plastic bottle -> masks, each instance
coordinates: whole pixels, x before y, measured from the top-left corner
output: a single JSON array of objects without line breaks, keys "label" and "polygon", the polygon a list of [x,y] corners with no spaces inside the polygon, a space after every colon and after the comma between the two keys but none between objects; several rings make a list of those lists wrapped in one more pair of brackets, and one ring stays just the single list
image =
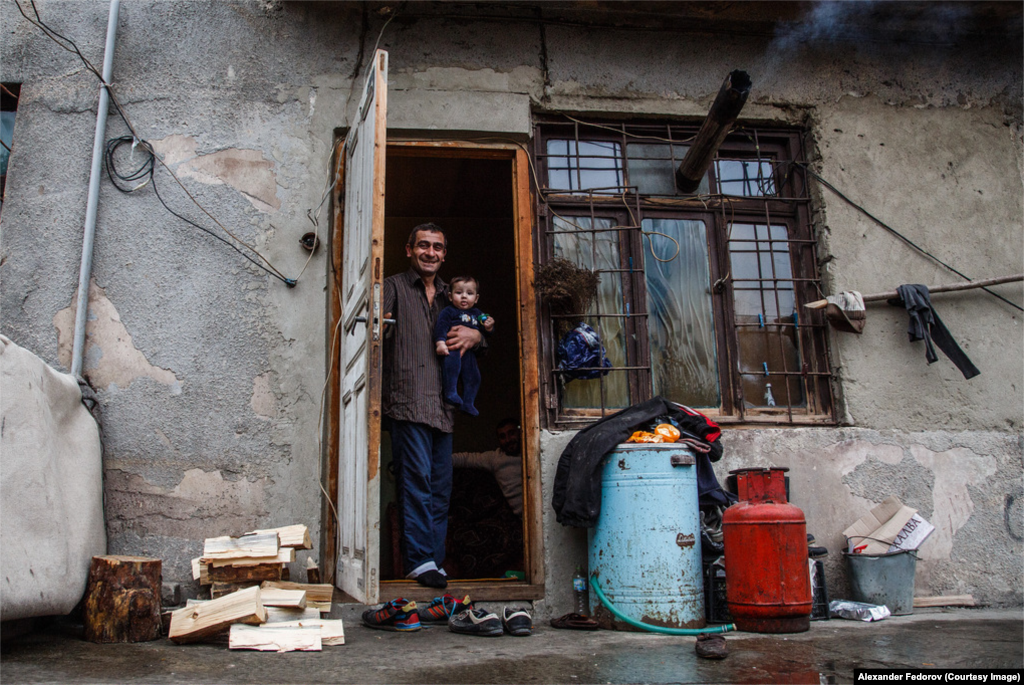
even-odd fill
[{"label": "plastic bottle", "polygon": [[576,572],[573,578],[574,606],[574,613],[584,616],[589,616],[589,591],[586,577],[580,566],[577,566]]}]

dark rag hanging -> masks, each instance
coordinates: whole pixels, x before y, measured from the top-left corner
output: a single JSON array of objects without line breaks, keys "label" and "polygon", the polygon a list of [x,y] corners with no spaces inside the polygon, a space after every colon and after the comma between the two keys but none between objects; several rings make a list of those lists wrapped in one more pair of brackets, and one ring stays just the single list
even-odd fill
[{"label": "dark rag hanging", "polygon": [[553,490],[552,505],[559,523],[569,526],[588,528],[596,525],[600,513],[601,497],[601,461],[607,453],[628,439],[637,426],[658,417],[667,415],[677,422],[681,430],[699,437],[710,449],[705,453],[695,450],[699,503],[727,505],[735,501],[735,497],[721,488],[711,464],[722,459],[723,449],[720,440],[721,432],[717,424],[698,412],[659,396],[622,410],[595,423],[578,433],[565,448],[557,464]]},{"label": "dark rag hanging", "polygon": [[967,380],[981,374],[961,349],[941,320],[931,303],[927,286],[916,284],[905,284],[896,289],[899,297],[888,301],[895,306],[905,306],[909,316],[908,336],[911,342],[924,340],[926,347],[926,358],[929,364],[934,363],[938,358],[933,345],[938,346],[962,373]]}]

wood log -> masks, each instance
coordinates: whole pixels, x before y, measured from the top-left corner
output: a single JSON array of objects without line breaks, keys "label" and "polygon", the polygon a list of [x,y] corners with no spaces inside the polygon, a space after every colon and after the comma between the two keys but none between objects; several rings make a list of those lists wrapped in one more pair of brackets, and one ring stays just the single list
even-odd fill
[{"label": "wood log", "polygon": [[329,603],[332,601],[334,588],[329,584],[319,584],[299,583],[284,581],[268,581],[262,583],[262,589],[273,588],[291,590],[301,590],[306,592],[307,600],[313,602],[325,602]]},{"label": "wood log", "polygon": [[320,584],[322,581],[320,570],[316,562],[314,562],[312,558],[307,558],[306,562],[307,582],[311,584]]},{"label": "wood log", "polygon": [[205,539],[202,559],[209,560],[219,560],[243,558],[276,556],[281,546],[276,532],[257,534],[248,534],[238,538],[227,536]]},{"label": "wood log", "polygon": [[162,631],[161,610],[162,563],[159,559],[134,556],[107,555],[92,557],[84,602],[84,615],[85,639],[93,642],[106,643],[140,642],[158,639]]},{"label": "wood log", "polygon": [[252,587],[200,604],[179,609],[172,614],[169,638],[176,643],[183,643],[203,640],[228,631],[230,625],[234,623],[261,624],[267,621],[267,611],[260,601],[260,587]]},{"label": "wood log", "polygon": [[324,646],[339,645],[345,645],[343,621],[339,619],[305,619],[298,621],[292,621],[273,624],[275,626],[289,627],[298,626],[306,627],[317,626],[321,627],[321,641]]},{"label": "wood log", "polygon": [[236,624],[231,626],[229,644],[229,648],[233,650],[240,649],[281,652],[298,651],[322,651],[321,632],[320,626],[296,626],[282,627],[278,625],[264,626],[259,627]]},{"label": "wood log", "polygon": [[300,609],[305,609],[307,604],[307,599],[306,592],[301,590],[294,590],[275,588],[262,589],[261,596],[261,600],[265,606],[282,607],[286,607]]},{"label": "wood log", "polygon": [[261,564],[237,566],[233,565],[225,566],[216,566],[208,569],[207,576],[211,583],[234,583],[251,585],[261,583],[265,581],[278,581],[282,578],[284,563],[265,563]]},{"label": "wood log", "polygon": [[281,547],[290,547],[298,549],[312,549],[311,538],[307,526],[300,524],[293,525],[270,529],[264,529],[253,531],[245,535],[258,534],[264,534],[277,533],[279,537]]},{"label": "wood log", "polygon": [[212,558],[202,557],[201,562],[207,564],[209,568],[228,566],[249,566],[268,563],[291,563],[295,561],[295,548],[281,548],[274,555],[268,556],[241,556],[234,558]]},{"label": "wood log", "polygon": [[210,586],[210,593],[211,599],[215,599],[226,596],[241,590],[253,587],[259,584],[255,582],[241,583],[213,582]]},{"label": "wood log", "polygon": [[965,606],[970,607],[975,606],[975,601],[972,595],[958,595],[954,596],[945,596],[915,597],[913,601],[913,607],[918,608],[952,606]]},{"label": "wood log", "polygon": [[192,574],[194,580],[198,580],[201,586],[209,585],[211,582],[208,573],[208,565],[204,562],[203,562],[201,557],[196,557],[191,560]]},{"label": "wood log", "polygon": [[300,620],[313,620],[321,618],[319,610],[309,607],[302,609],[286,607],[266,607],[267,619],[266,623],[276,623]]}]

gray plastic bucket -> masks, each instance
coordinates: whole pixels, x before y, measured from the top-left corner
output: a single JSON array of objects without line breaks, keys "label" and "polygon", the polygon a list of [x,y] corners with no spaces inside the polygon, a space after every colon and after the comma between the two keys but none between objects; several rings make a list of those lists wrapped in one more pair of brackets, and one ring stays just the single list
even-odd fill
[{"label": "gray plastic bucket", "polygon": [[844,553],[849,566],[852,599],[856,601],[887,606],[893,615],[905,615],[913,613],[914,585],[917,555],[912,549],[879,555],[857,554]]}]

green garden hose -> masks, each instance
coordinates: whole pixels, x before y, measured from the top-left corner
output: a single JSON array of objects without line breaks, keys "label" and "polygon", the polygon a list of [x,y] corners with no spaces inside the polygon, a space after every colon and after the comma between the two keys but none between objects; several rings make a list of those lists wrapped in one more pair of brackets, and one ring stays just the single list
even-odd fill
[{"label": "green garden hose", "polygon": [[698,629],[670,628],[646,624],[626,616],[616,609],[605,596],[600,587],[596,574],[591,576],[591,586],[595,591],[602,604],[619,619],[633,626],[652,632],[673,635],[684,635],[693,636],[703,633],[723,633],[735,630],[735,624],[728,624]]}]

